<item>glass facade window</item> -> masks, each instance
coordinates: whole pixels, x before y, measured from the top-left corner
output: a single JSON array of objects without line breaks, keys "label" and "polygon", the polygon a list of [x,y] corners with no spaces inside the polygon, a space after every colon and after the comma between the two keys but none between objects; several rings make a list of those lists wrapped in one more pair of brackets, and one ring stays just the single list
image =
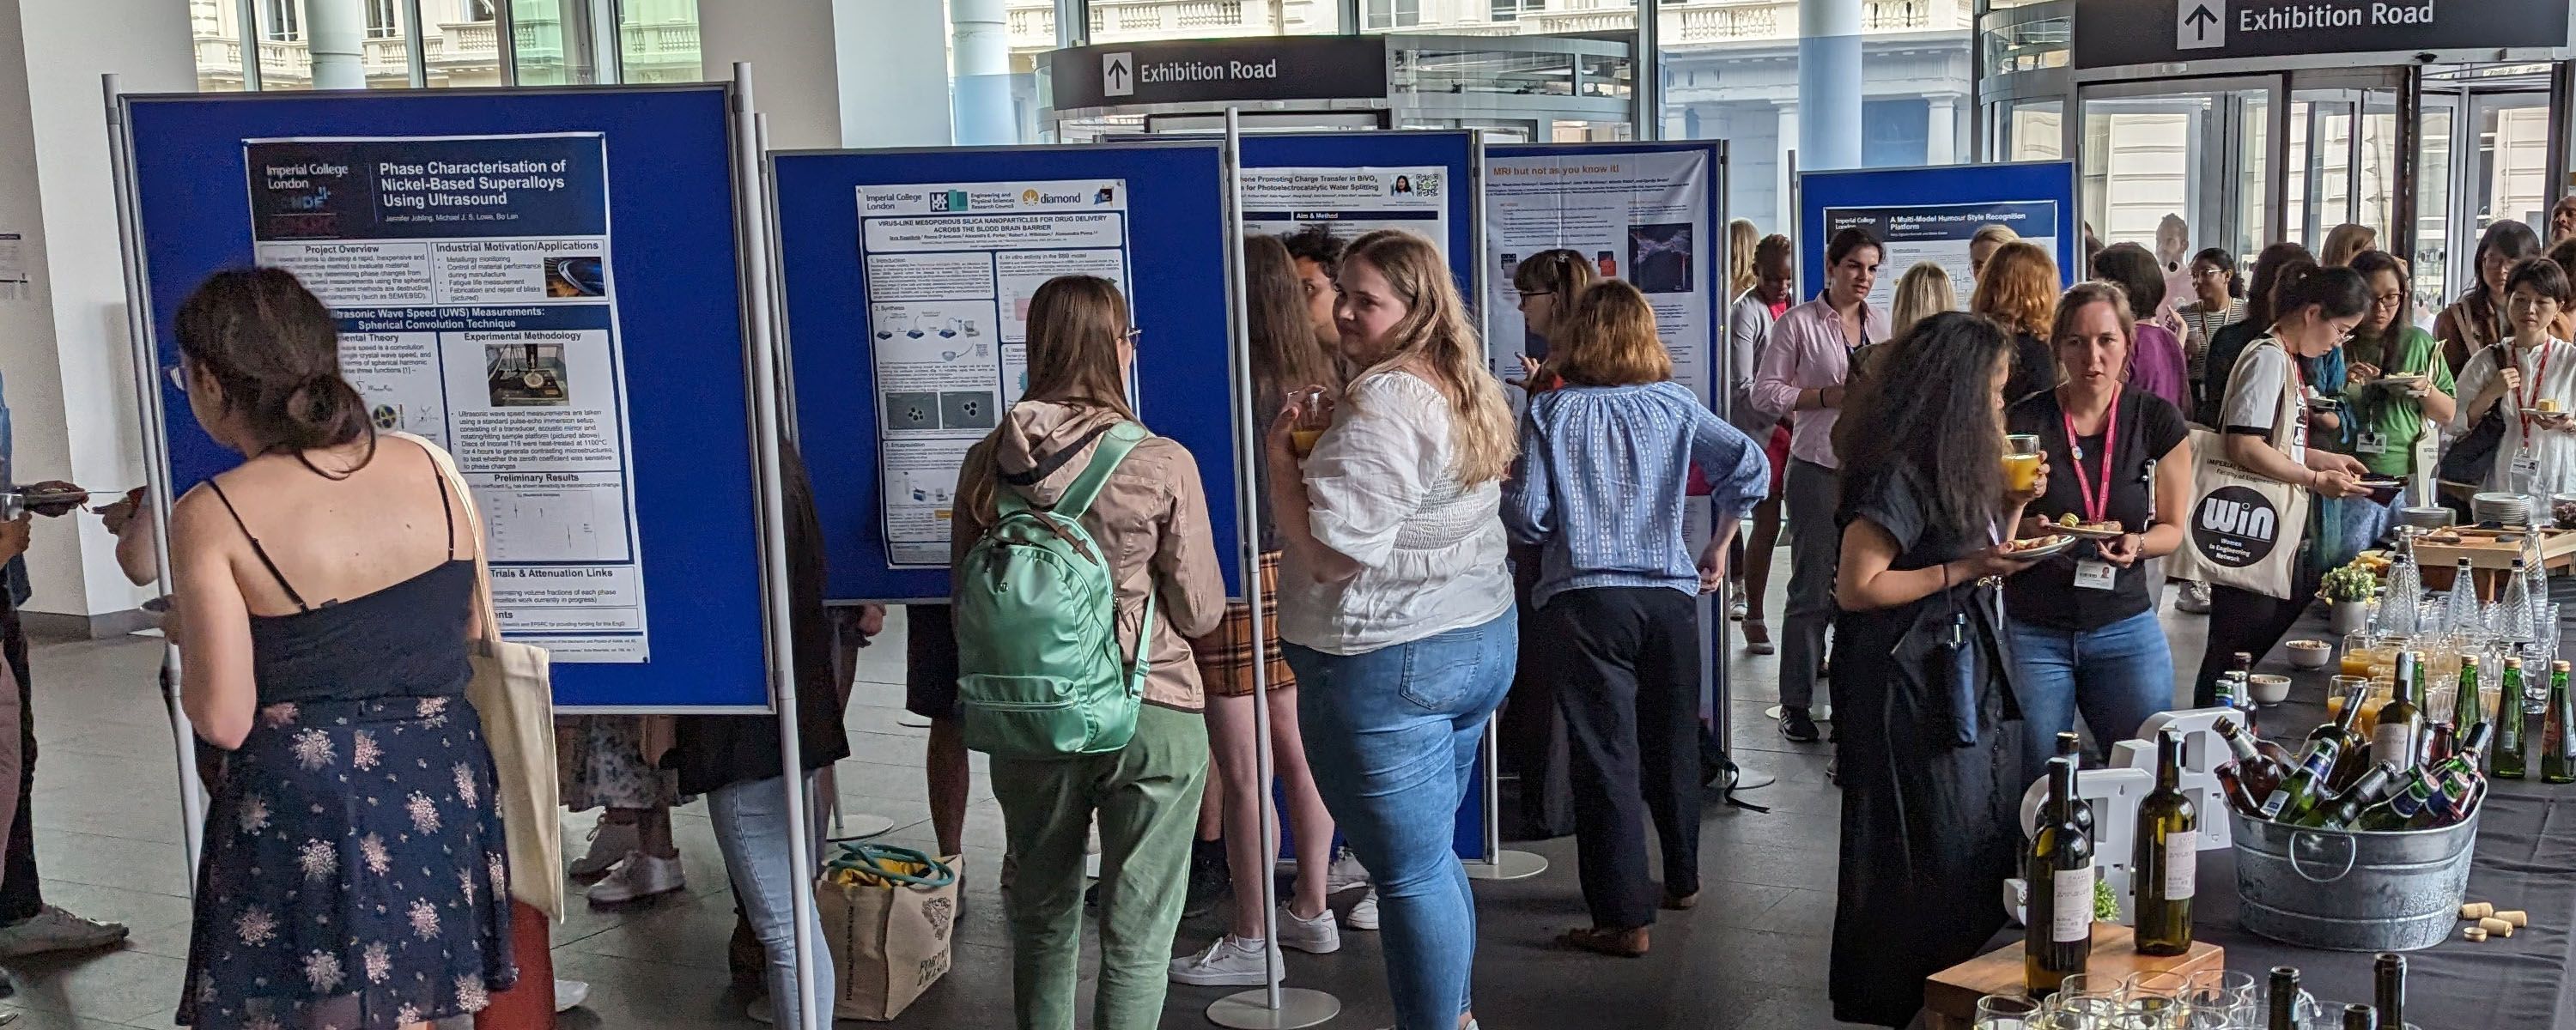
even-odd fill
[{"label": "glass facade window", "polygon": [[1417,28],[1421,26],[1420,0],[1364,0],[1362,18],[1363,28],[1372,31],[1381,31]]},{"label": "glass facade window", "polygon": [[257,60],[259,89],[310,89],[312,80],[308,33],[311,4],[332,3],[364,22],[363,64],[369,88],[400,88],[413,85],[413,47],[421,48],[422,84],[430,87],[696,81],[702,79],[697,0],[515,0],[508,35],[518,73],[514,80],[504,81],[502,29],[492,0],[258,0],[247,6],[257,24],[240,25],[245,6],[237,0],[187,0],[200,90],[241,90],[250,82],[246,61]]},{"label": "glass facade window", "polygon": [[369,38],[391,38],[402,34],[402,25],[399,17],[397,0],[365,0],[366,14],[366,32]]},{"label": "glass facade window", "polygon": [[301,12],[300,0],[263,0],[261,6],[262,38],[271,41],[296,41],[302,39]]}]

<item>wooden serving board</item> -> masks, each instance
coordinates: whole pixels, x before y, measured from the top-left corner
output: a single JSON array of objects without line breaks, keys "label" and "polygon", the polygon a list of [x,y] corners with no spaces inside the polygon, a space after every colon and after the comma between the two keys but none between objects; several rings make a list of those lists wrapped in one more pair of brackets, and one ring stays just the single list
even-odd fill
[{"label": "wooden serving board", "polygon": [[[2438,591],[2449,590],[2459,561],[2468,558],[2473,570],[2480,574],[2480,595],[2492,601],[2496,584],[2491,574],[2509,570],[2514,560],[2521,557],[2520,530],[2496,530],[2457,526],[2450,531],[2461,535],[2460,543],[2437,543],[2418,536],[2413,545],[2419,575],[2426,589]],[[2541,550],[2545,567],[2562,574],[2576,566],[2576,530],[2543,530]],[[2498,538],[2509,536],[2518,538],[2507,543]]]},{"label": "wooden serving board", "polygon": [[[2023,943],[2012,944],[1926,978],[1925,1003],[1928,1030],[1969,1030],[1978,998],[1998,992],[2016,992],[2026,990]],[[2179,956],[2149,956],[2136,953],[2132,927],[2097,922],[2093,929],[2093,949],[2087,970],[2121,979],[2143,972],[2177,971],[2191,973],[2224,968],[2224,948],[2196,940],[2186,954]]]}]

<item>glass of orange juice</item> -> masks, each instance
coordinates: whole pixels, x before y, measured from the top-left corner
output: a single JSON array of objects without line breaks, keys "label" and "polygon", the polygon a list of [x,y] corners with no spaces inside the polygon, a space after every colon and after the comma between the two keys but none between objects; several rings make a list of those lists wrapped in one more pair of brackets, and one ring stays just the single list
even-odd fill
[{"label": "glass of orange juice", "polygon": [[2011,434],[2006,437],[2007,449],[2002,461],[2007,490],[2017,492],[2026,492],[2033,488],[2042,461],[2040,438],[2033,434]]},{"label": "glass of orange juice", "polygon": [[1290,394],[1289,401],[1296,407],[1297,415],[1291,427],[1292,444],[1296,453],[1301,457],[1311,453],[1317,441],[1331,423],[1333,404],[1329,391],[1319,386],[1311,386]]}]

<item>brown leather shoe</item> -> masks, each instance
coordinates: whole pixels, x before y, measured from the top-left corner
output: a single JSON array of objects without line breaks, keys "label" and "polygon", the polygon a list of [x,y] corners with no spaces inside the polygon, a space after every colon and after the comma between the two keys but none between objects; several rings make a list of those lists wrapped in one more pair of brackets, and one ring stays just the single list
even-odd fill
[{"label": "brown leather shoe", "polygon": [[1624,929],[1582,928],[1569,930],[1558,938],[1560,947],[1616,957],[1632,958],[1645,956],[1649,949],[1649,930],[1645,927]]}]

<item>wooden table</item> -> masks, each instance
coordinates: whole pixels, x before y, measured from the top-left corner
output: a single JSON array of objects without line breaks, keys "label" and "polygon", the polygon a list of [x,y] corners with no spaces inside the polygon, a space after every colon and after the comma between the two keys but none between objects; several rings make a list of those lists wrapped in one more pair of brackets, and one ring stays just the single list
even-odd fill
[{"label": "wooden table", "polygon": [[[1979,998],[1995,993],[2025,990],[2024,947],[2020,940],[1927,978],[1925,996],[1927,1030],[1968,1030]],[[2123,979],[2142,972],[2179,971],[2187,974],[2225,969],[2224,949],[2199,940],[2182,956],[2148,956],[2137,953],[2131,927],[2096,922],[2093,929],[2093,949],[2087,971]]]}]

